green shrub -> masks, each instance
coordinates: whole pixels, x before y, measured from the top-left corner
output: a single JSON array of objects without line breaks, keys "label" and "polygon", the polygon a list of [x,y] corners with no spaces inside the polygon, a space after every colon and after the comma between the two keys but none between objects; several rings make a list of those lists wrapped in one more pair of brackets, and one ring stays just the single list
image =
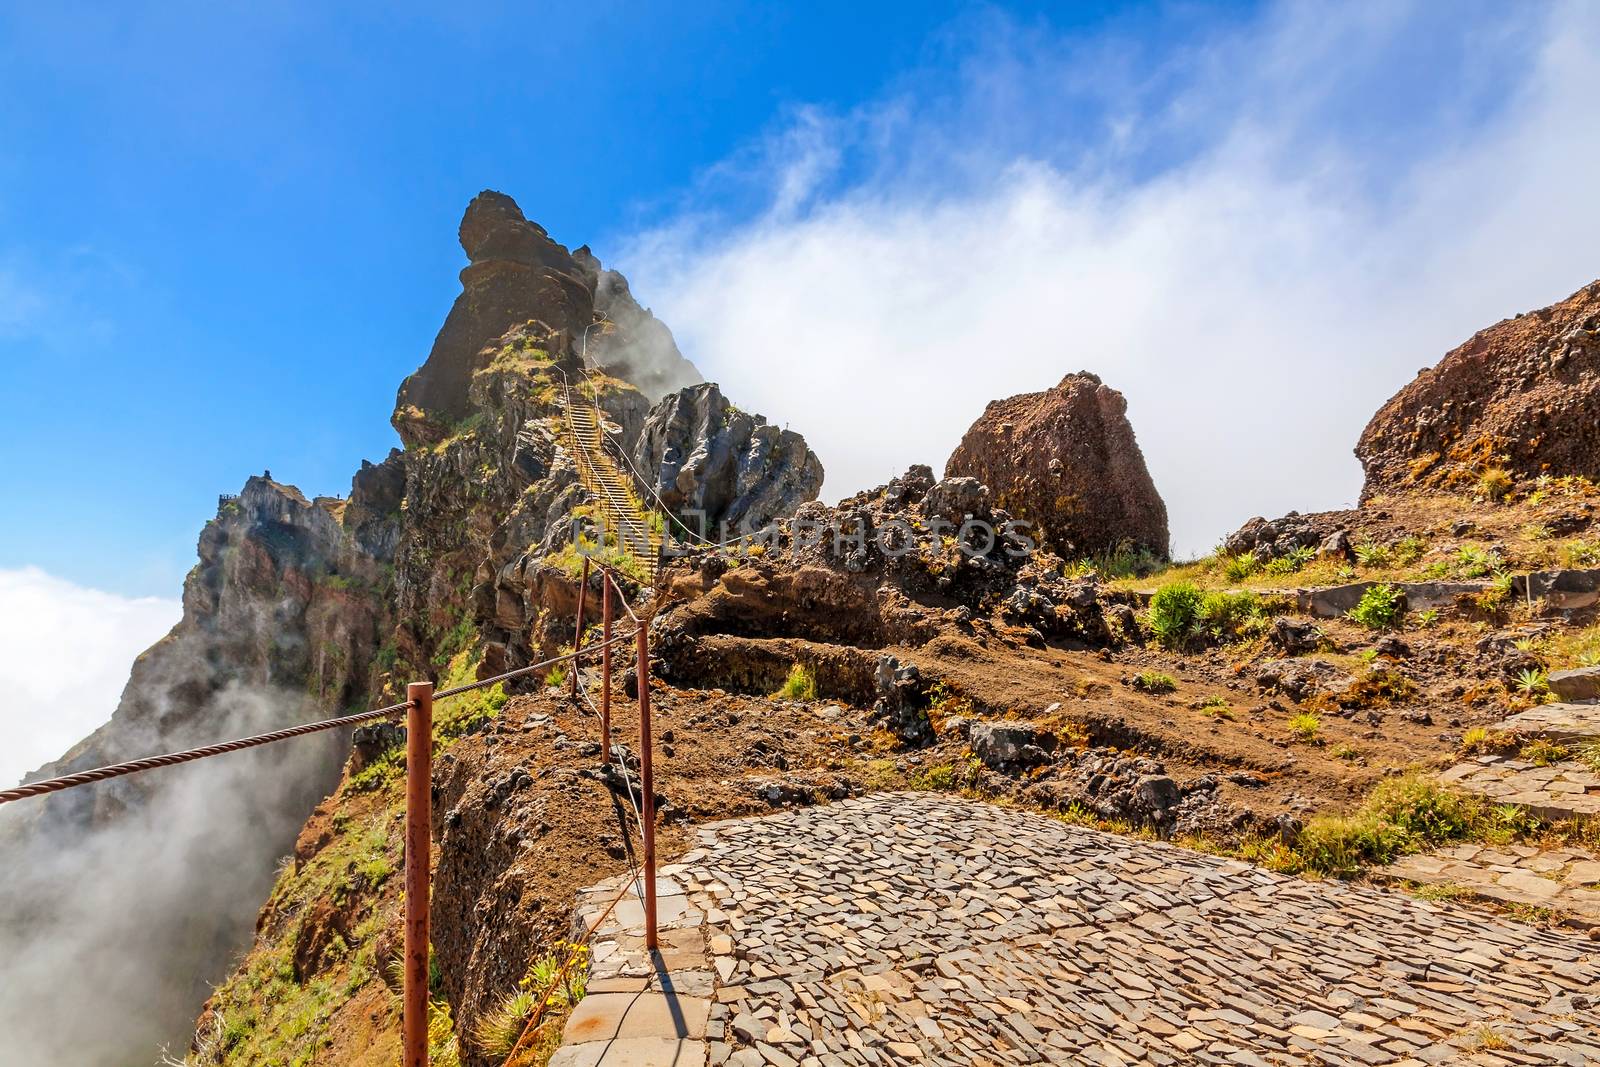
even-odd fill
[{"label": "green shrub", "polygon": [[1210,592],[1203,595],[1196,617],[1196,629],[1214,639],[1229,640],[1242,634],[1253,621],[1261,617],[1262,609],[1259,597],[1252,591],[1234,592]]},{"label": "green shrub", "polygon": [[1409,566],[1420,560],[1427,550],[1427,543],[1422,539],[1414,535],[1408,535],[1395,543],[1393,547],[1393,554],[1396,562],[1403,566]]},{"label": "green shrub", "polygon": [[809,668],[797,662],[793,664],[787,677],[781,688],[774,694],[775,698],[795,700],[815,700],[817,696],[816,682],[814,674]]},{"label": "green shrub", "polygon": [[483,1014],[474,1029],[473,1035],[481,1052],[498,1061],[508,1056],[521,1036],[534,1012],[549,992],[545,1018],[540,1025],[541,1031],[564,1010],[576,1004],[585,994],[588,975],[590,951],[586,946],[561,941],[556,943],[554,952],[536,961],[514,991],[493,1008]]},{"label": "green shrub", "polygon": [[1564,746],[1542,739],[1536,739],[1525,742],[1519,753],[1520,758],[1538,766],[1543,767],[1566,760],[1571,756],[1570,750]]},{"label": "green shrub", "polygon": [[1243,581],[1256,573],[1260,565],[1256,558],[1247,552],[1232,556],[1224,555],[1220,557],[1221,567],[1226,578],[1231,581]]},{"label": "green shrub", "polygon": [[1544,670],[1536,668],[1530,668],[1519,672],[1515,682],[1515,689],[1519,692],[1534,698],[1543,696],[1549,692],[1548,673]]},{"label": "green shrub", "polygon": [[1448,791],[1426,772],[1416,772],[1381,782],[1357,811],[1350,816],[1318,816],[1309,821],[1293,845],[1294,862],[1288,866],[1325,873],[1353,873],[1365,864],[1387,864],[1399,855],[1457,840],[1471,838],[1496,843],[1530,827],[1526,816],[1505,815],[1491,808],[1487,801]]},{"label": "green shrub", "polygon": [[1146,626],[1161,645],[1175,649],[1184,647],[1193,637],[1200,608],[1204,597],[1199,588],[1190,582],[1180,580],[1161,587],[1152,597],[1146,618]]},{"label": "green shrub", "polygon": [[1145,670],[1136,675],[1132,681],[1132,687],[1141,691],[1153,694],[1169,693],[1175,691],[1177,687],[1176,679],[1169,675],[1151,670]]},{"label": "green shrub", "polygon": [[1503,562],[1498,552],[1471,545],[1463,545],[1458,549],[1454,563],[1454,569],[1459,577],[1470,579],[1484,577],[1503,567]]},{"label": "green shrub", "polygon": [[1296,739],[1308,743],[1315,740],[1320,730],[1321,724],[1320,716],[1313,712],[1300,712],[1290,718],[1288,724],[1290,731]]},{"label": "green shrub", "polygon": [[1562,546],[1561,553],[1564,564],[1569,567],[1590,567],[1600,563],[1600,544],[1575,538]]},{"label": "green shrub", "polygon": [[1072,567],[1080,574],[1094,573],[1107,580],[1142,577],[1159,569],[1164,565],[1162,560],[1147,549],[1124,540],[1108,551],[1078,560]]},{"label": "green shrub", "polygon": [[1402,592],[1388,583],[1378,583],[1368,588],[1363,594],[1357,606],[1348,613],[1348,617],[1358,624],[1374,630],[1391,628],[1399,622],[1404,613]]},{"label": "green shrub", "polygon": [[1265,569],[1268,574],[1277,575],[1286,575],[1300,571],[1316,557],[1316,550],[1308,546],[1303,546],[1292,549],[1288,553],[1270,560]]},{"label": "green shrub", "polygon": [[1393,553],[1389,546],[1377,544],[1372,542],[1366,542],[1355,546],[1354,551],[1358,562],[1363,566],[1375,568],[1388,567],[1393,561]]}]

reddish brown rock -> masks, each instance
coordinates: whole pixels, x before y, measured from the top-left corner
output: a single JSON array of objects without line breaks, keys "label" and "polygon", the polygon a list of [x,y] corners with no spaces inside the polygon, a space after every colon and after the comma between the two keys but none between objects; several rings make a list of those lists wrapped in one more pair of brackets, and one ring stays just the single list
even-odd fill
[{"label": "reddish brown rock", "polygon": [[458,230],[459,240],[470,261],[460,274],[462,288],[423,366],[401,385],[393,423],[408,446],[425,442],[444,436],[436,427],[454,424],[473,412],[469,392],[473,374],[493,357],[491,342],[531,319],[545,325],[566,353],[585,350],[592,364],[639,387],[650,400],[703,379],[680,354],[667,328],[635,302],[622,275],[606,270],[586,247],[573,251],[551,239],[543,227],[527,219],[511,196],[486,190],[470,201]]},{"label": "reddish brown rock", "polygon": [[1505,320],[1476,334],[1398,392],[1369,422],[1355,450],[1367,474],[1362,497],[1409,488],[1449,488],[1473,483],[1487,467],[1503,467],[1516,476],[1579,475],[1600,480],[1600,282],[1594,282],[1557,305]]},{"label": "reddish brown rock", "polygon": [[945,478],[969,476],[990,487],[993,504],[1037,525],[1043,532],[1043,541],[1062,555],[1101,554],[1126,546],[1165,558],[1170,551],[1167,509],[1154,485],[1127,417],[1125,397],[1089,372],[1070,374],[1055,388],[992,402],[968,431],[945,466]]}]

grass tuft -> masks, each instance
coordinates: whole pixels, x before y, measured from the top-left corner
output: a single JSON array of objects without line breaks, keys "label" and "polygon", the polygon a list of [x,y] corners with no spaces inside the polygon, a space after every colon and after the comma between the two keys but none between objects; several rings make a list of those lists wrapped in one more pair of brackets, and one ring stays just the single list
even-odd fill
[{"label": "grass tuft", "polygon": [[814,673],[804,665],[797,662],[792,665],[788,675],[781,688],[774,694],[774,698],[796,700],[814,700],[818,697]]}]

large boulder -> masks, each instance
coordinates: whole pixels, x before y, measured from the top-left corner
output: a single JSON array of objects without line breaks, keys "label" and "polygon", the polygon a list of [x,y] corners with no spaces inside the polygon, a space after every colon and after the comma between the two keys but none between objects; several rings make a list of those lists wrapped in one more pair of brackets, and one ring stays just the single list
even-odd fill
[{"label": "large boulder", "polygon": [[1368,423],[1355,450],[1367,474],[1362,497],[1413,487],[1448,488],[1472,484],[1486,467],[1504,467],[1516,476],[1579,475],[1600,480],[1600,282],[1594,282],[1556,305],[1503,321],[1476,334],[1398,392]]},{"label": "large boulder", "polygon": [[1036,525],[1043,542],[1062,555],[1100,554],[1126,546],[1166,558],[1170,542],[1166,507],[1154,485],[1128,419],[1125,398],[1089,372],[1068,375],[1053,389],[991,402],[946,463],[945,477],[972,477],[990,488],[994,505]]},{"label": "large boulder", "polygon": [[715,383],[686,387],[658,402],[649,412],[632,456],[637,471],[654,478],[653,490],[663,503],[695,530],[714,540],[723,526],[757,529],[815,499],[823,479],[823,467],[800,434],[768,424],[762,416],[745,412],[727,401]]},{"label": "large boulder", "polygon": [[474,372],[487,365],[496,352],[491,343],[519,324],[534,320],[547,327],[561,355],[588,353],[592,364],[637,387],[653,400],[672,387],[701,381],[700,375],[679,353],[668,329],[634,301],[622,276],[604,269],[586,247],[572,252],[552,239],[541,225],[526,219],[515,201],[505,194],[485,190],[469,203],[459,228],[459,240],[470,261],[460,274],[462,288],[423,366],[401,385],[393,423],[408,444],[417,443],[419,416],[451,425],[473,413],[469,393]]}]

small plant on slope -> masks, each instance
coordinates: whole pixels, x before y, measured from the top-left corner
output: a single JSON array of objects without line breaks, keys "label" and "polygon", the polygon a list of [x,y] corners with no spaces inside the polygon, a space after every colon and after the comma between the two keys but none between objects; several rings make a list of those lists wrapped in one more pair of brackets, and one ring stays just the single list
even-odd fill
[{"label": "small plant on slope", "polygon": [[1146,618],[1146,625],[1158,642],[1168,648],[1176,649],[1184,647],[1193,636],[1203,597],[1198,587],[1187,581],[1175,581],[1159,589],[1152,597]]},{"label": "small plant on slope", "polygon": [[1288,724],[1291,732],[1297,740],[1309,743],[1315,741],[1320,730],[1321,724],[1320,716],[1312,712],[1300,712],[1290,718]]},{"label": "small plant on slope", "polygon": [[1366,590],[1355,608],[1348,612],[1348,616],[1353,622],[1374,630],[1388,629],[1396,625],[1404,614],[1404,598],[1402,592],[1387,583],[1377,583]]},{"label": "small plant on slope", "polygon": [[774,694],[776,698],[795,700],[815,700],[817,696],[815,676],[811,670],[798,662],[793,664],[787,677],[781,688]]},{"label": "small plant on slope", "polygon": [[1144,692],[1154,694],[1172,693],[1177,687],[1177,682],[1172,676],[1152,670],[1145,670],[1136,675],[1132,681],[1132,687]]}]

